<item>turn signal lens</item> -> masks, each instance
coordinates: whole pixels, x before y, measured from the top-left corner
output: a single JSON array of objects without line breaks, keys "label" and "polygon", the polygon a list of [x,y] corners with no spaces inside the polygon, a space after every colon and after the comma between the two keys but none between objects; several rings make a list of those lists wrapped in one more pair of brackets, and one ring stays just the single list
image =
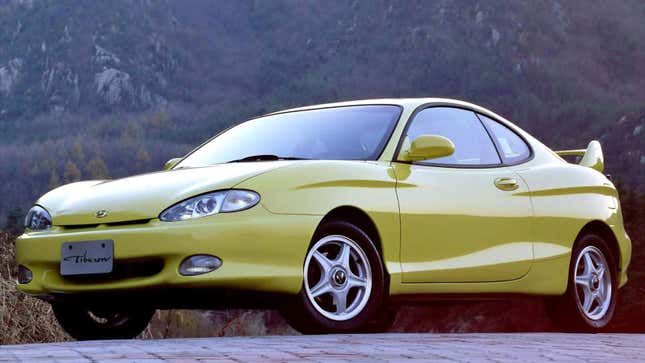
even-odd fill
[{"label": "turn signal lens", "polygon": [[256,205],[259,202],[260,198],[259,194],[251,191],[245,190],[230,190],[227,194],[225,199],[221,208],[221,212],[234,212],[244,210]]},{"label": "turn signal lens", "polygon": [[217,269],[222,266],[222,261],[217,257],[209,255],[194,255],[188,257],[181,262],[179,269],[179,273],[184,276],[192,276],[204,274],[211,272]]}]

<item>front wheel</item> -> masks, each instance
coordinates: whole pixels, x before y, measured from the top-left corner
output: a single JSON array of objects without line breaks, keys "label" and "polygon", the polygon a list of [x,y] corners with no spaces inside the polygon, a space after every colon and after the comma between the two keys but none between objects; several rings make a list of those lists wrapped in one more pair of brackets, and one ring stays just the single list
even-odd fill
[{"label": "front wheel", "polygon": [[283,313],[291,326],[304,333],[336,333],[360,331],[376,318],[383,305],[386,286],[384,267],[378,251],[369,236],[355,225],[345,222],[331,222],[321,227],[317,233],[304,261],[304,279],[303,286],[294,303],[289,305]]},{"label": "front wheel", "polygon": [[141,308],[120,309],[100,308],[94,308],[73,304],[54,303],[52,306],[55,317],[63,329],[72,337],[77,340],[120,339],[129,339],[135,337],[145,330],[155,312],[155,309]]},{"label": "front wheel", "polygon": [[587,234],[579,239],[573,248],[570,266],[568,288],[565,294],[561,297],[548,301],[548,310],[551,314],[555,323],[566,330],[574,331],[597,332],[607,327],[613,316],[616,305],[617,295],[617,272],[611,252],[602,238],[594,234]]}]

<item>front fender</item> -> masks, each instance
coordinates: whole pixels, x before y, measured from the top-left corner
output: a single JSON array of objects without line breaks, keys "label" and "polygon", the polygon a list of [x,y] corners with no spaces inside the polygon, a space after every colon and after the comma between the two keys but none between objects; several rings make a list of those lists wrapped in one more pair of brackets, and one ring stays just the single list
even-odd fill
[{"label": "front fender", "polygon": [[248,179],[234,187],[255,190],[261,195],[261,204],[272,213],[288,215],[310,215],[323,216],[338,207],[347,206],[355,207],[365,212],[374,223],[381,238],[384,262],[393,281],[400,275],[400,225],[398,200],[396,194],[396,178],[388,162],[338,161],[309,161],[276,170]]}]

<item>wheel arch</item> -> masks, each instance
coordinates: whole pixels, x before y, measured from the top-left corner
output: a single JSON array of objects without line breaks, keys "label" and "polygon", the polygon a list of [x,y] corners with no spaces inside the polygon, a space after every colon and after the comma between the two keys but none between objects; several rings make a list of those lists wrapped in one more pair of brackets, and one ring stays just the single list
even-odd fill
[{"label": "wheel arch", "polygon": [[354,224],[365,232],[372,240],[379,253],[383,265],[386,278],[386,286],[389,286],[389,282],[390,276],[385,263],[383,252],[383,248],[381,236],[377,227],[372,218],[363,210],[354,206],[347,205],[337,207],[328,212],[319,223],[314,236],[316,236],[320,227],[331,221],[342,221]]},{"label": "wheel arch", "polygon": [[621,255],[620,247],[617,239],[610,227],[604,222],[598,220],[594,220],[589,222],[581,229],[576,238],[576,241],[580,240],[580,238],[587,234],[596,234],[603,238],[607,244],[612,254],[613,262],[620,272],[622,270],[622,266]]},{"label": "wheel arch", "polygon": [[382,254],[382,243],[379,231],[371,217],[363,210],[357,207],[348,205],[337,207],[328,212],[319,223],[318,228],[326,223],[333,221],[343,221],[352,223],[363,230],[374,242],[378,251]]}]

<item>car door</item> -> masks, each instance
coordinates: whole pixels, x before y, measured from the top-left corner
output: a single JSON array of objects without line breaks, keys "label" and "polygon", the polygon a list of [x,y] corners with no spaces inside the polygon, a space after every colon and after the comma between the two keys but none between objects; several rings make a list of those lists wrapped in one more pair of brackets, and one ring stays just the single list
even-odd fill
[{"label": "car door", "polygon": [[397,182],[397,193],[400,205],[401,235],[401,259],[404,283],[428,282],[475,282],[504,281],[520,278],[528,272],[533,259],[531,231],[531,205],[526,186],[522,179],[506,166],[498,151],[499,146],[491,139],[490,131],[472,110],[444,107],[430,107],[415,113],[404,131],[402,147],[421,135],[439,135],[449,138],[455,145],[455,152],[451,156],[411,163],[393,161]]}]

